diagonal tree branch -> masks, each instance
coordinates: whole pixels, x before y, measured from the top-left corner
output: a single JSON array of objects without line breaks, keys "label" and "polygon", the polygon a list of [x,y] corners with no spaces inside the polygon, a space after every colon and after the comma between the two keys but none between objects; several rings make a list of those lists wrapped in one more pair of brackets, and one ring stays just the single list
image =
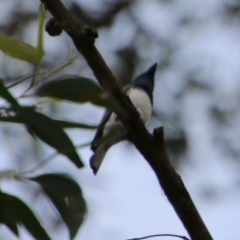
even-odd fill
[{"label": "diagonal tree branch", "polygon": [[117,114],[128,131],[134,144],[150,165],[154,171],[160,184],[166,195],[186,229],[193,240],[213,240],[200,216],[193,202],[180,177],[171,165],[164,144],[164,139],[163,128],[159,128],[154,130],[153,136],[150,135],[140,119],[136,110],[131,103],[121,91],[118,83],[102,57],[94,45],[94,40],[97,36],[96,32],[83,24],[76,21],[70,14],[60,0],[40,0],[67,33],[70,36],[79,52],[82,54],[102,87],[114,97],[124,111]]}]

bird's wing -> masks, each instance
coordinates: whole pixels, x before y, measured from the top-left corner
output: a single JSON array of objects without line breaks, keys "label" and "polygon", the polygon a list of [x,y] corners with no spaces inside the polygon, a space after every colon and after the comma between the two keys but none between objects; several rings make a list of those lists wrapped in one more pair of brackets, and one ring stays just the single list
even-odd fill
[{"label": "bird's wing", "polygon": [[[92,151],[96,151],[96,150],[101,143],[98,143],[98,139],[99,141],[103,136],[104,127],[113,112],[107,109],[106,111],[105,109],[105,112],[99,125],[97,131],[93,140],[91,144],[91,149]],[[126,85],[128,86],[124,86],[122,90],[126,94],[129,89],[130,89],[131,85]],[[117,117],[116,120],[118,119]]]},{"label": "bird's wing", "polygon": [[91,144],[91,150],[95,151],[97,149],[98,145],[97,141],[101,139],[103,135],[104,127],[104,126],[109,119],[110,115],[111,117],[112,111],[110,111],[106,109],[104,114],[98,127],[97,131],[93,140]]}]

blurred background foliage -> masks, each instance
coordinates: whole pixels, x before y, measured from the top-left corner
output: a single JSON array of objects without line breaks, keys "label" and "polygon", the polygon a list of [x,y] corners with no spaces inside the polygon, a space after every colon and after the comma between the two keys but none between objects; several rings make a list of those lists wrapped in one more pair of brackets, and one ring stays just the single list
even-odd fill
[{"label": "blurred background foliage", "polygon": [[[153,116],[147,126],[150,132],[156,127],[164,125],[166,143],[173,165],[183,174],[190,169],[194,176],[199,169],[203,169],[204,177],[198,184],[198,194],[207,201],[223,198],[223,191],[228,194],[239,190],[240,177],[239,173],[240,165],[240,131],[238,126],[240,119],[240,83],[239,79],[240,73],[239,63],[240,49],[240,4],[239,0],[197,1],[186,2],[181,0],[76,0],[65,0],[64,3],[77,19],[96,28],[100,34],[95,44],[113,72],[122,85],[130,83],[135,76],[143,71],[153,63],[158,61],[158,67],[155,84]],[[67,133],[75,146],[83,145],[92,139],[94,131],[84,125],[97,125],[103,110],[88,103],[82,105],[66,102],[44,100],[34,95],[34,88],[24,94],[31,84],[33,74],[37,75],[38,84],[46,83],[50,80],[68,74],[72,74],[95,79],[83,58],[77,53],[67,35],[63,33],[61,36],[53,38],[45,34],[43,59],[37,71],[35,66],[23,61],[16,60],[0,51],[0,76],[7,87],[19,81],[23,81],[9,90],[20,104],[34,106],[40,112],[54,119],[84,124],[77,129],[68,129]],[[2,169],[11,168],[21,172],[33,168],[53,153],[52,149],[38,140],[34,141],[23,128],[16,124],[0,122],[1,148],[0,152]],[[16,0],[6,1],[0,0],[0,33],[36,47],[38,36],[38,2],[30,0]],[[87,163],[91,152],[86,148],[77,149],[83,159],[85,166],[81,173],[62,156],[58,155],[44,167],[35,169],[33,175],[57,171],[69,173],[74,176],[83,188],[88,188],[86,196],[89,206],[94,196],[93,178],[88,177],[91,173]],[[49,232],[56,228],[60,232],[61,221],[55,216],[53,211],[39,195],[39,189],[34,188],[29,191],[27,185],[9,182],[3,184],[2,188],[21,196],[31,207],[33,203],[39,216],[45,219],[44,208],[49,209],[46,227]],[[130,149],[131,144],[124,147]]]}]

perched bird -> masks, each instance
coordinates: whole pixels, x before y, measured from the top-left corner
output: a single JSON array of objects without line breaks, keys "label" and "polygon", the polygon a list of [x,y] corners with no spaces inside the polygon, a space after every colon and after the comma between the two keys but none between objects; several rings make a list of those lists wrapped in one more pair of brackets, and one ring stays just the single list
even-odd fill
[{"label": "perched bird", "polygon": [[[95,175],[99,169],[102,162],[107,152],[113,145],[118,143],[124,140],[128,140],[128,136],[127,131],[115,113],[107,109],[99,125],[98,129],[94,138],[91,145],[91,149],[94,153],[90,159],[90,165]],[[141,74],[134,80],[132,84],[128,85],[123,88],[123,92],[128,96],[138,112],[140,117],[145,125],[151,116],[153,101],[154,79],[157,63],[155,63],[145,72]]]}]

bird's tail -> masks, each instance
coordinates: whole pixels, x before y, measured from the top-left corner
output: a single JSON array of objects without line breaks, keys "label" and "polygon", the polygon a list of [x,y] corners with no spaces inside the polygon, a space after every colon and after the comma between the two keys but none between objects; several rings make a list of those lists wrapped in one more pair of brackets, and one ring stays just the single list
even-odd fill
[{"label": "bird's tail", "polygon": [[107,152],[110,147],[107,150],[105,146],[100,146],[95,152],[90,159],[90,165],[92,169],[94,174],[96,175],[105,156]]},{"label": "bird's tail", "polygon": [[90,166],[92,169],[95,175],[96,175],[100,167],[107,152],[112,146],[122,141],[127,140],[127,135],[125,131],[121,131],[121,132],[115,134],[112,138],[105,141],[100,145],[98,147],[90,159]]}]

